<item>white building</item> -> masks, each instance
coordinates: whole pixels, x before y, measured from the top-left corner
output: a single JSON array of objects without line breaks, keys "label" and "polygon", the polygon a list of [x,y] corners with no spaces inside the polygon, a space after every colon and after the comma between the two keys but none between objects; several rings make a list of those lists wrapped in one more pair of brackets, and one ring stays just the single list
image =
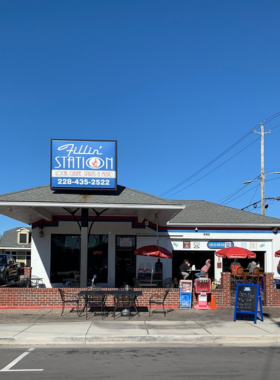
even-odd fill
[{"label": "white building", "polygon": [[[219,279],[222,271],[229,268],[230,260],[223,260],[214,256],[217,250],[232,245],[246,248],[255,252],[262,268],[277,275],[277,260],[273,253],[280,248],[278,229],[280,229],[280,220],[203,201],[181,200],[168,200],[121,186],[115,191],[105,193],[90,191],[52,191],[49,186],[44,186],[6,194],[0,196],[0,213],[32,226],[32,252],[31,259],[32,273],[42,278],[47,287],[57,287],[70,278],[80,277],[82,287],[95,275],[96,281],[108,287],[118,287],[124,282],[133,285],[139,269],[153,270],[157,258],[134,256],[134,250],[142,246],[153,244],[164,247],[173,253],[173,259],[162,259],[163,269],[163,278],[178,276],[178,270],[185,257],[197,268],[201,268],[207,258],[213,258],[213,264],[210,270],[210,277]],[[243,266],[247,266],[249,262],[244,259]]]}]

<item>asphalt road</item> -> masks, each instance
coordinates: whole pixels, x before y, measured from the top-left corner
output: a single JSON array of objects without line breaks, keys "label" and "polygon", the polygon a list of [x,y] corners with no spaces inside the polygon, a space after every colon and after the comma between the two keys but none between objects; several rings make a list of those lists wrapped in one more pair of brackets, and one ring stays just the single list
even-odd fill
[{"label": "asphalt road", "polygon": [[130,347],[117,346],[112,347],[84,348],[51,347],[30,349],[30,347],[22,348],[4,348],[0,350],[0,378],[12,380],[17,379],[23,380],[38,379],[93,379],[138,380],[158,378],[162,380],[179,379],[235,379],[258,380],[262,379],[271,380],[279,379],[280,347],[269,347],[265,348],[255,347],[204,347],[190,348],[182,346]]}]

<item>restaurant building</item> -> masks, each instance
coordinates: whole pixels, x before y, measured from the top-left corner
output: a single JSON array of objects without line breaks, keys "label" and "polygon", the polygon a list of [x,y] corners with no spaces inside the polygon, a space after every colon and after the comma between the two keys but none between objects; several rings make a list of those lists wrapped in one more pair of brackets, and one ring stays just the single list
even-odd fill
[{"label": "restaurant building", "polygon": [[[178,270],[185,257],[199,270],[207,258],[214,259],[209,274],[211,278],[220,279],[222,271],[229,271],[230,261],[216,257],[215,251],[228,246],[244,247],[256,253],[258,262],[265,272],[272,272],[277,276],[277,264],[279,259],[274,257],[274,252],[280,248],[278,229],[280,229],[280,220],[204,201],[184,200],[172,201],[120,186],[114,192],[106,193],[52,191],[48,185],[6,194],[0,196],[0,213],[32,226],[31,262],[32,273],[42,278],[46,287],[60,287],[74,277],[81,279],[83,275],[87,282],[95,276],[95,281],[105,287],[118,287],[124,283],[134,285],[139,272],[153,270],[158,259],[150,257],[134,256],[134,250],[139,247],[154,244],[164,247],[173,253],[173,259],[161,259],[163,278],[179,279]],[[81,236],[85,228],[88,242],[85,257],[83,257]],[[83,216],[86,209],[88,216],[84,226]],[[243,267],[249,263],[244,261]],[[83,274],[83,264],[86,268]]]},{"label": "restaurant building", "polygon": [[[243,247],[255,252],[261,268],[266,272],[272,272],[277,276],[277,260],[273,253],[280,248],[278,229],[280,229],[280,219],[260,215],[204,201],[188,200],[168,200],[122,186],[117,184],[116,141],[87,141],[51,140],[51,185],[0,195],[0,213],[31,226],[32,230],[31,253],[32,274],[40,277],[47,288],[58,287],[73,283],[75,279],[81,287],[86,287],[92,279],[104,287],[118,287],[124,284],[135,285],[140,273],[153,273],[157,272],[158,258],[134,256],[135,249],[146,245],[157,245],[165,248],[174,254],[172,259],[161,259],[162,279],[171,278],[175,282],[180,279],[179,268],[185,258],[199,270],[208,258],[213,259],[209,274],[211,278],[219,280],[223,271],[229,271],[230,261],[216,257],[215,252],[221,248],[233,246]],[[249,264],[244,260],[243,267]]]}]

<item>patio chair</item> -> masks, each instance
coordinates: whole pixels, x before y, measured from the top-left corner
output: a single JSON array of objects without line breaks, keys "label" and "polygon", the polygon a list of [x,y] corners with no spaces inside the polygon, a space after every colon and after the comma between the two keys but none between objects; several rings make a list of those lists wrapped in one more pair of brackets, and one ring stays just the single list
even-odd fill
[{"label": "patio chair", "polygon": [[[133,295],[129,295],[129,291],[127,291],[128,294],[115,295],[114,298],[114,309],[113,313],[114,319],[117,311],[121,310],[121,315],[125,316],[129,316],[129,320],[131,316],[131,309],[134,308],[138,316],[139,316],[139,314],[136,305],[136,297]],[[124,310],[128,312],[123,313]]]},{"label": "patio chair", "polygon": [[[58,289],[60,293],[62,302],[62,309],[61,316],[63,315],[65,304],[69,303],[70,304],[76,304],[77,306],[77,314],[79,311],[79,298],[77,294],[65,292],[64,290],[60,289]],[[71,313],[75,306],[70,310]]]},{"label": "patio chair", "polygon": [[[109,314],[105,311],[106,307],[106,295],[102,294],[97,294],[95,295],[90,295],[86,297],[85,302],[84,308],[86,311],[86,318],[87,320],[88,310],[91,309],[96,309],[96,308],[100,309],[100,310],[102,314],[102,319]],[[96,314],[96,312],[93,313]]]},{"label": "patio chair", "polygon": [[164,315],[165,317],[167,312],[164,307],[165,303],[165,301],[170,290],[170,288],[163,293],[159,294],[155,294],[151,295],[150,299],[149,300],[149,316],[153,315],[152,314],[152,310],[151,312],[152,306],[153,305],[158,306],[162,306],[162,310],[164,313]]},{"label": "patio chair", "polygon": [[[132,304],[131,307],[134,307],[135,310],[137,315],[140,317],[138,310],[139,305],[138,300],[136,295],[130,295]],[[119,290],[125,290],[127,291],[134,290],[134,288],[132,286],[125,284],[120,287],[119,286]]]},{"label": "patio chair", "polygon": [[162,281],[162,288],[172,288],[174,287],[174,283],[172,278],[166,278],[166,279]]},{"label": "patio chair", "polygon": [[251,279],[253,283],[258,283],[259,281],[260,273],[259,273],[260,271],[258,267],[256,267],[253,269],[253,273],[252,274],[248,274],[247,277],[248,280]]},{"label": "patio chair", "polygon": [[240,266],[241,267],[238,267],[234,276],[239,280],[243,280],[244,276],[244,268]]}]

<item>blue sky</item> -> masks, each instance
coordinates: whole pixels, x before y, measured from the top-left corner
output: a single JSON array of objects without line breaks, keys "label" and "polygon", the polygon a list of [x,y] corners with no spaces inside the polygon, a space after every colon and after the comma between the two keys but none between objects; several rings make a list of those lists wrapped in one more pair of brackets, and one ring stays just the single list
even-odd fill
[{"label": "blue sky", "polygon": [[[243,182],[257,177],[260,173],[260,142],[256,133],[247,133],[255,128],[259,131],[259,123],[280,112],[279,92],[280,66],[280,5],[279,1],[237,0],[232,1],[216,0],[153,0],[100,0],[67,1],[55,0],[0,0],[0,77],[1,175],[0,194],[50,184],[50,139],[118,140],[118,184],[160,196],[186,179],[185,183],[165,195],[171,199],[200,199],[219,203],[243,187]],[[271,133],[265,135],[265,171],[269,173],[280,170],[279,158],[280,116],[266,123],[265,130],[272,129]],[[226,205],[240,209],[261,199],[258,182],[254,182],[227,200]],[[279,197],[280,175],[266,175],[265,197]],[[0,235],[4,230],[21,225],[16,221],[0,215]],[[280,201],[269,202],[266,215],[280,218]],[[249,135],[204,170],[200,170],[247,134]],[[259,207],[251,211],[261,213]],[[200,173],[188,180],[196,172]]]}]

